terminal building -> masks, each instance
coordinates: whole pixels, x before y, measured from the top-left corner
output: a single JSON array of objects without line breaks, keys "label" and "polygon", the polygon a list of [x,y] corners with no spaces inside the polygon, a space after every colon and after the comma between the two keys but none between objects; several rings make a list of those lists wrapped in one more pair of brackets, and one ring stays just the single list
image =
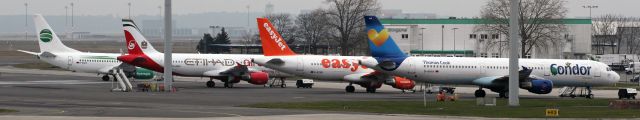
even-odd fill
[{"label": "terminal building", "polygon": [[[485,31],[476,31],[474,27],[484,24],[482,19],[458,19],[454,18],[444,19],[408,19],[382,18],[381,20],[399,46],[404,52],[413,56],[453,57],[476,57],[499,58],[509,56],[507,43],[508,39],[506,35],[493,33]],[[566,33],[562,33],[560,37],[562,41],[560,45],[554,47],[542,48],[533,48],[530,54],[523,56],[527,58],[571,59],[587,59],[587,55],[591,54],[592,49],[591,32],[591,19],[561,19],[562,23],[566,26]]]}]

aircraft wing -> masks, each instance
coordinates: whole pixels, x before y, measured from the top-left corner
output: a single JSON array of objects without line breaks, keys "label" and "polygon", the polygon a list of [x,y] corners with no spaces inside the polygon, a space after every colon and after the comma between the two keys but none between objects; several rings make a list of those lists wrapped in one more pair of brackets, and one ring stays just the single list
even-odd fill
[{"label": "aircraft wing", "polygon": [[[479,78],[475,80],[472,81],[472,83],[477,85],[491,87],[495,87],[508,85],[509,76],[507,75],[503,76],[492,76]],[[529,69],[525,67],[522,67],[522,70],[519,71],[519,81],[526,81],[532,79],[542,79],[539,77],[531,75],[532,69]]]},{"label": "aircraft wing", "polygon": [[110,70],[114,70],[113,69],[118,67],[120,65],[111,65],[113,66],[108,66],[98,69],[97,73],[98,72],[100,74],[110,74]]},{"label": "aircraft wing", "polygon": [[38,56],[40,54],[38,53],[24,50],[17,50],[17,51],[29,54]]},{"label": "aircraft wing", "polygon": [[260,70],[250,69],[249,69],[247,65],[242,65],[238,63],[236,63],[236,66],[227,67],[222,69],[208,71],[202,74],[205,76],[240,76],[244,75],[253,71],[258,71]]},{"label": "aircraft wing", "polygon": [[390,75],[378,72],[372,72],[370,73],[357,73],[344,76],[343,79],[345,79],[347,81],[354,82],[371,81],[378,81],[391,80],[394,78]]}]

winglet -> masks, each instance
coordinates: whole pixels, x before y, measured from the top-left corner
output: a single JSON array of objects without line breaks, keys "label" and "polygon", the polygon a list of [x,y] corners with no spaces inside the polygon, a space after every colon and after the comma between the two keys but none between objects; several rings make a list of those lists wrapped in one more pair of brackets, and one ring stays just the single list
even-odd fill
[{"label": "winglet", "polygon": [[263,51],[264,56],[282,56],[297,55],[290,48],[285,41],[273,26],[270,21],[266,18],[257,18],[258,27],[261,41],[262,45]]}]

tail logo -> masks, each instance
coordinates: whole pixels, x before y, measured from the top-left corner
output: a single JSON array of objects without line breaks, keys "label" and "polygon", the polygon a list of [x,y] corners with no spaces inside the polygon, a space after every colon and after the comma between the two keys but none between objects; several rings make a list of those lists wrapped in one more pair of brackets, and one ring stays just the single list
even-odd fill
[{"label": "tail logo", "polygon": [[369,38],[375,45],[379,47],[380,46],[386,42],[389,37],[388,30],[386,29],[384,29],[379,32],[378,32],[374,29],[370,29],[367,33]]},{"label": "tail logo", "polygon": [[52,36],[52,32],[48,29],[43,29],[42,31],[41,29],[40,36],[40,40],[43,42],[49,42],[51,41],[53,37]]},{"label": "tail logo", "polygon": [[269,34],[271,39],[275,41],[281,49],[283,51],[285,50],[286,46],[283,41],[282,38],[278,37],[278,36],[275,32],[269,25],[268,23],[264,23],[263,25],[266,29]]},{"label": "tail logo", "polygon": [[148,45],[146,44],[149,44],[145,41],[142,41],[141,43],[141,47],[142,49],[146,49]]},{"label": "tail logo", "polygon": [[135,47],[135,40],[134,42],[133,40],[129,42],[127,47],[129,50],[133,50]]}]

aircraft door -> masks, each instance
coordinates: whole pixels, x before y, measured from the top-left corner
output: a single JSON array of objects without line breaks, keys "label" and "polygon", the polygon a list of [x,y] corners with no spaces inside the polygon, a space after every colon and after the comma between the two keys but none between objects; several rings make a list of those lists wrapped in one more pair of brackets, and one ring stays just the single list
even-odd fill
[{"label": "aircraft door", "polygon": [[68,56],[68,64],[67,69],[71,69],[72,63],[73,65],[73,57],[72,56]]},{"label": "aircraft door", "polygon": [[296,57],[297,61],[298,61],[296,67],[296,71],[302,72],[303,74],[304,70],[304,66],[305,62],[303,58],[304,57]]},{"label": "aircraft door", "polygon": [[593,68],[589,71],[593,72],[591,73],[594,74],[594,77],[600,77],[602,72],[599,66],[593,66]]}]

